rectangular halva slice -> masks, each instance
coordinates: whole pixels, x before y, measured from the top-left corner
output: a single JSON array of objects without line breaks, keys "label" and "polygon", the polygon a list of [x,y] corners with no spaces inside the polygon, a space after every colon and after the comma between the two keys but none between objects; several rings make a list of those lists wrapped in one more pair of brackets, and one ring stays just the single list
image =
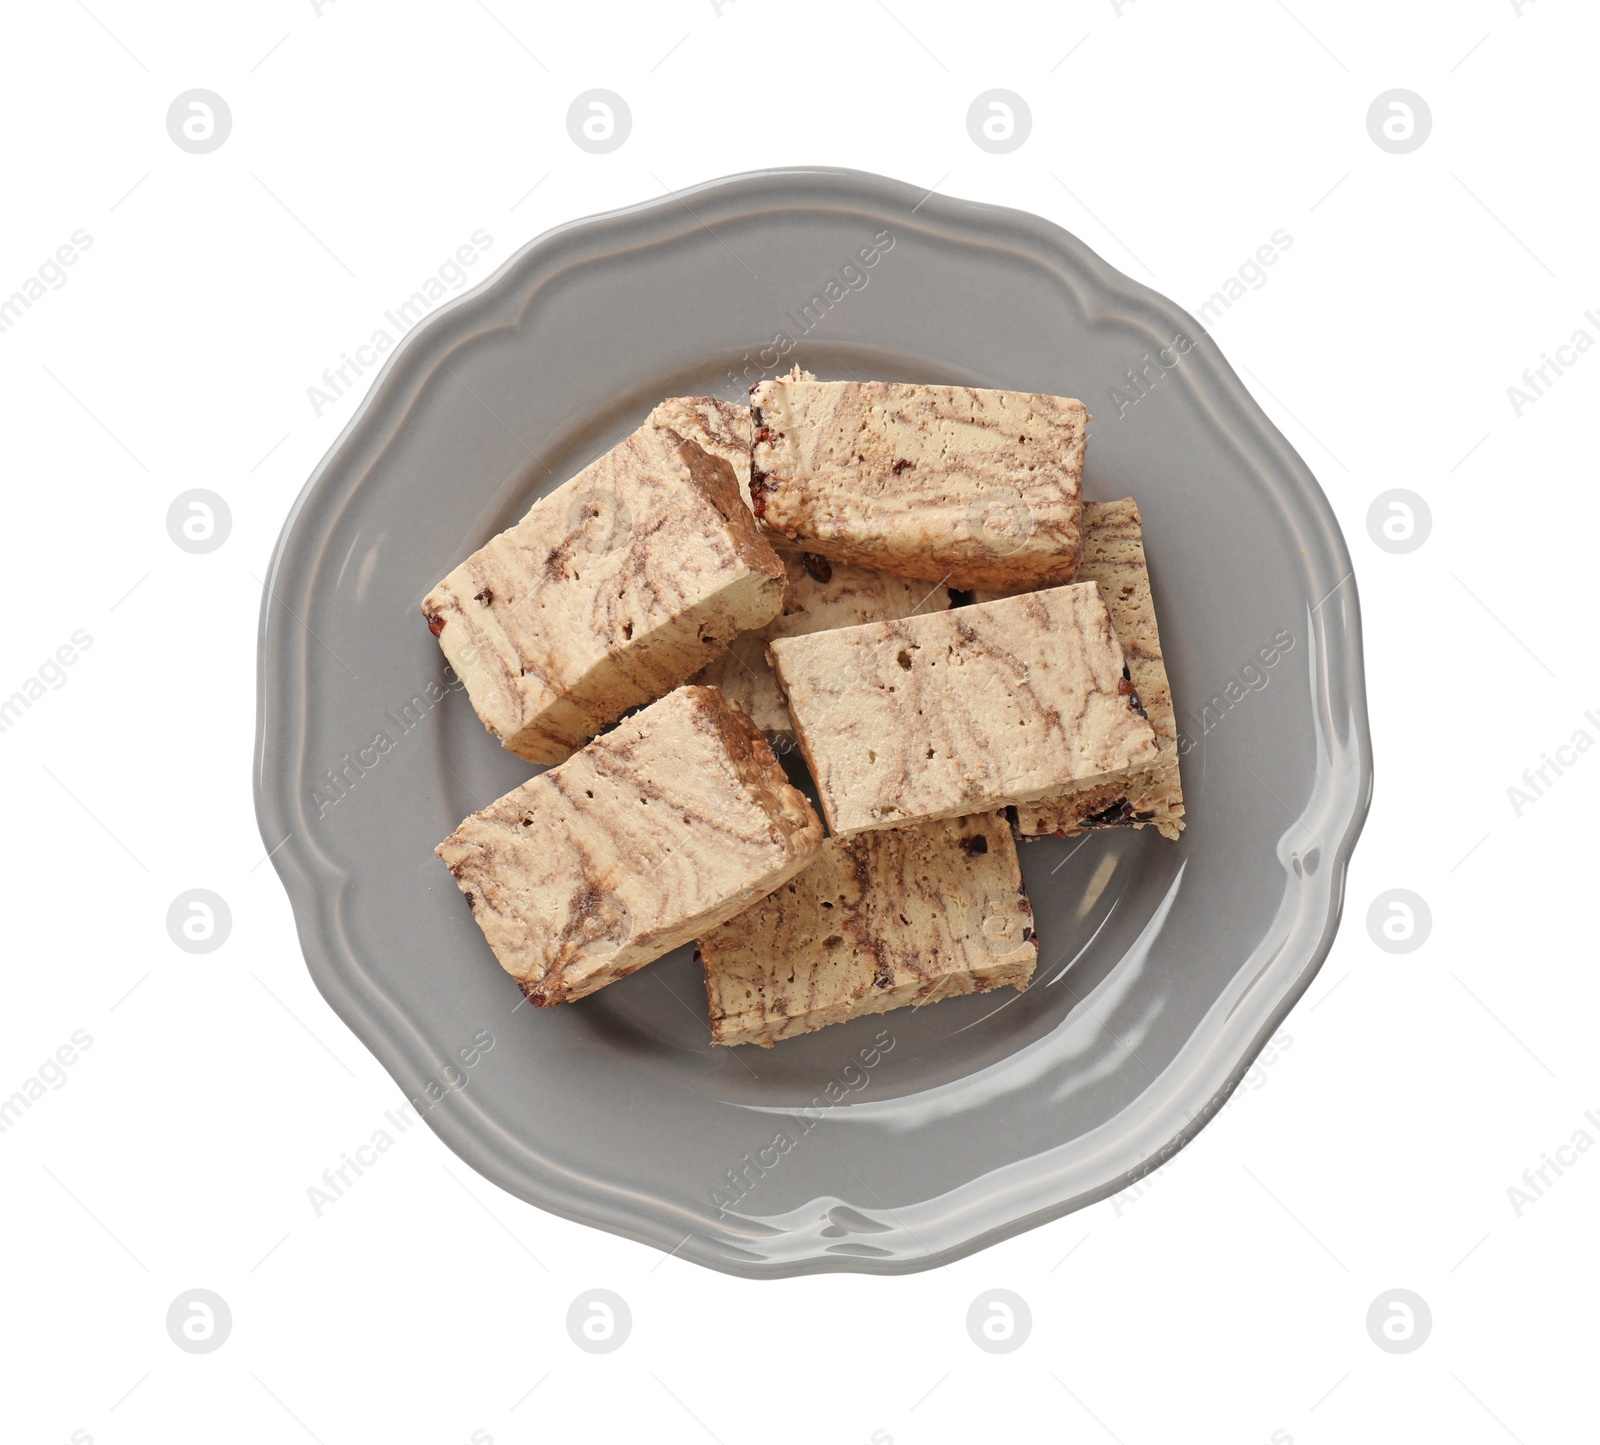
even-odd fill
[{"label": "rectangular halva slice", "polygon": [[666,427],[685,439],[694,442],[709,454],[729,463],[746,506],[750,506],[750,461],[751,421],[748,405],[709,396],[686,396],[665,399],[654,408],[647,419],[647,423]]},{"label": "rectangular halva slice", "polygon": [[774,640],[768,648],[832,833],[839,835],[979,812],[1053,796],[1078,779],[1115,772],[1156,758],[1155,734],[1136,706],[1120,647],[1094,583],[1050,589],[929,615]]},{"label": "rectangular halva slice", "polygon": [[969,588],[1042,587],[1071,581],[1079,560],[1080,490],[1088,414],[1078,400],[1023,392],[874,382],[820,382],[797,371],[752,388],[751,499],[764,527],[803,549],[876,570]]},{"label": "rectangular halva slice", "polygon": [[498,960],[536,1005],[551,1005],[583,997],[724,922],[803,869],[821,842],[821,824],[804,796],[791,786],[759,730],[713,688],[685,686],[466,820],[434,851],[448,865]]},{"label": "rectangular halva slice", "polygon": [[1084,504],[1084,549],[1078,579],[1097,584],[1119,640],[1134,688],[1156,736],[1158,758],[1107,778],[1082,780],[1057,797],[1018,806],[1019,830],[1025,837],[1049,834],[1070,837],[1092,829],[1115,826],[1154,827],[1165,837],[1176,840],[1184,825],[1175,709],[1164,663],[1142,539],[1143,519],[1133,498],[1113,502]]},{"label": "rectangular halva slice", "polygon": [[495,537],[447,576],[424,600],[423,612],[485,726],[511,751],[533,762],[559,762],[630,708],[649,702],[691,677],[741,632],[766,624],[782,606],[783,565],[758,532],[729,465],[667,427],[647,424],[533,507],[517,525]]},{"label": "rectangular halva slice", "polygon": [[809,554],[783,554],[788,583],[782,613],[765,627],[735,638],[728,651],[697,675],[695,681],[719,687],[729,699],[742,707],[767,734],[777,737],[791,734],[788,708],[766,655],[766,643],[777,637],[799,635],[950,608],[949,590],[922,580],[896,577]]},{"label": "rectangular halva slice", "polygon": [[805,869],[753,907],[700,938],[714,1043],[765,1045],[849,1019],[1009,985],[1025,989],[1037,963],[1037,943],[1011,831],[1001,812],[828,840]]}]

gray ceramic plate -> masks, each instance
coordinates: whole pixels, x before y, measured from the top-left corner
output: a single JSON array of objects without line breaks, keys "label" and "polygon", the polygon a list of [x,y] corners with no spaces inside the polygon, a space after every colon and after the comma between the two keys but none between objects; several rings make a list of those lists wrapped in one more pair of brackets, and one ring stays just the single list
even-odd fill
[{"label": "gray ceramic plate", "polygon": [[[1317,971],[1337,928],[1346,868],[1372,787],[1356,594],[1345,545],[1319,486],[1192,318],[1044,220],[853,172],[801,168],[740,176],[552,231],[408,336],[292,510],[271,569],[261,622],[256,793],[261,830],[289,894],[314,981],[464,1161],[525,1201],[735,1274],[766,1277],[832,1270],[903,1272],[938,1264],[1110,1194],[1159,1163],[1200,1130]],[[446,676],[417,605],[429,586],[537,498],[630,431],[661,396],[713,392],[729,397],[796,361],[821,375],[973,384],[1081,396],[1094,412],[1084,487],[1091,498],[1139,498],[1182,732],[1189,827],[1180,843],[1123,831],[1023,848],[1042,952],[1032,989],[950,1001],[828,1029],[767,1051],[710,1049],[703,987],[687,949],[572,1007],[523,1008],[431,849],[462,817],[522,781],[531,769],[496,747]]]}]

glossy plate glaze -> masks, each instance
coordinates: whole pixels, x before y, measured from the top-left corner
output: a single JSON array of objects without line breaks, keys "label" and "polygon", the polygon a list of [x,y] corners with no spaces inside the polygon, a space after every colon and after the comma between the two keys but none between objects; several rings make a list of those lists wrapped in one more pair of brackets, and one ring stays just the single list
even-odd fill
[{"label": "glossy plate glaze", "polygon": [[[1160,1163],[1202,1128],[1317,971],[1337,928],[1347,863],[1370,799],[1371,775],[1355,585],[1342,537],[1318,484],[1193,319],[1044,220],[845,170],[793,169],[739,176],[549,232],[408,336],[292,510],[273,561],[261,619],[256,794],[262,835],[287,889],[314,981],[457,1154],[492,1181],[535,1205],[741,1276],[922,1270],[1106,1196]],[[1180,724],[1189,827],[1178,844],[1123,830],[1023,847],[1042,951],[1034,986],[861,1020],[763,1050],[709,1048],[704,989],[687,948],[576,1005],[536,1011],[500,971],[432,847],[465,815],[522,781],[532,769],[496,747],[448,679],[418,601],[459,560],[628,431],[665,395],[712,392],[731,398],[796,361],[824,377],[950,382],[1080,396],[1092,410],[1086,495],[1139,498]]]}]

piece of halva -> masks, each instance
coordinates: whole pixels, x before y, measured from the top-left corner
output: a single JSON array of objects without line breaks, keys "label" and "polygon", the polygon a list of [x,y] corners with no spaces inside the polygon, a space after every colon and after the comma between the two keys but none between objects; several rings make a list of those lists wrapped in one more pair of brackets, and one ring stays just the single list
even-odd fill
[{"label": "piece of halva", "polygon": [[1139,708],[1107,610],[1094,583],[1086,582],[936,613],[772,641],[768,648],[831,832],[837,835],[976,813],[1057,795],[1078,779],[1116,772],[1157,758],[1155,735]]},{"label": "piece of halva", "polygon": [[967,589],[1054,586],[1071,580],[1078,564],[1081,478],[1089,413],[1074,399],[1011,391],[875,382],[820,382],[797,369],[793,375],[764,382],[752,389],[751,497],[762,526],[800,548],[856,565]]},{"label": "piece of halva", "polygon": [[741,632],[765,625],[782,607],[783,565],[758,532],[729,464],[667,427],[646,424],[533,507],[517,525],[491,539],[428,594],[421,609],[480,718],[507,749],[532,762],[558,763],[629,709],[652,701],[691,677]]},{"label": "piece of halva", "polygon": [[1143,518],[1133,498],[1084,505],[1084,552],[1077,578],[1097,585],[1122,648],[1132,684],[1154,732],[1158,749],[1157,758],[1108,777],[1079,780],[1059,796],[1018,806],[1018,827],[1023,836],[1055,835],[1069,838],[1090,830],[1114,826],[1155,827],[1165,838],[1176,839],[1184,826],[1176,714],[1161,647],[1143,543]]},{"label": "piece of halva", "polygon": [[1024,990],[1034,972],[1038,947],[1012,833],[1002,811],[828,840],[803,871],[744,912],[699,939],[698,948],[705,974],[714,1043],[764,1045],[850,1019],[1010,985]]},{"label": "piece of halva", "polygon": [[713,396],[685,396],[665,399],[654,408],[647,419],[647,423],[667,427],[684,439],[695,443],[708,453],[729,463],[746,506],[750,506],[750,456],[751,424],[749,407],[741,402],[730,402]]},{"label": "piece of halva", "polygon": [[766,656],[766,643],[777,637],[799,635],[946,609],[951,605],[948,589],[922,580],[896,577],[810,554],[785,553],[782,557],[787,575],[787,588],[782,611],[768,626],[737,637],[725,653],[700,672],[694,680],[719,687],[729,699],[742,707],[766,733],[776,738],[792,735],[788,708]]},{"label": "piece of halva", "polygon": [[570,757],[466,819],[435,851],[450,869],[498,961],[536,1005],[552,1005],[584,997],[722,923],[791,878],[811,859],[822,839],[821,824],[806,798],[791,785],[755,724],[712,688],[687,685],[639,712]]}]

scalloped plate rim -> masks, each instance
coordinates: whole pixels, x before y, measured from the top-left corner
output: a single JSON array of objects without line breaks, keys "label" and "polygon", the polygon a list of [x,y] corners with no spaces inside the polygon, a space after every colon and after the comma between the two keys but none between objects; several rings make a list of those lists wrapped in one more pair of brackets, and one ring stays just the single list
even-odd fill
[{"label": "scalloped plate rim", "polygon": [[[916,201],[916,210],[957,223],[983,216],[997,235],[1025,238],[1027,259],[1057,271],[1070,285],[1080,274],[1105,293],[1205,335],[1192,316],[1160,293],[1117,270],[1064,228],[1025,210],[923,192],[908,183],[848,168],[801,166],[753,170],[702,182],[663,196],[558,224],[525,243],[485,279],[435,310],[404,336],[299,493],[285,518],[264,583],[258,630],[256,730],[252,778],[259,830],[289,899],[307,968],[321,996],[402,1086],[400,1056],[421,1037],[377,989],[360,990],[361,962],[344,938],[337,889],[324,891],[349,875],[288,820],[301,810],[266,782],[269,756],[290,756],[305,735],[288,713],[289,690],[275,691],[297,639],[272,616],[279,583],[293,564],[304,560],[320,533],[301,533],[328,475],[345,464],[377,417],[402,401],[407,369],[440,351],[447,323],[491,298],[570,238],[634,230],[629,250],[661,243],[675,232],[670,225],[645,235],[647,223],[664,221],[696,195],[733,196],[786,180],[811,186],[767,211],[830,203],[821,189],[832,185],[831,207]],[[1186,1146],[1210,1121],[1312,982],[1331,949],[1341,919],[1349,862],[1368,814],[1373,788],[1373,759],[1366,707],[1359,595],[1343,533],[1314,475],[1244,386],[1214,345],[1196,358],[1248,424],[1300,481],[1298,503],[1346,571],[1348,622],[1342,639],[1347,661],[1342,678],[1320,673],[1318,702],[1332,712],[1335,681],[1342,685],[1359,776],[1355,803],[1329,861],[1332,895],[1318,935],[1304,947],[1304,963],[1259,1027],[1239,1048],[1236,1063],[1186,1124],[1136,1166],[1066,1199],[973,1232],[950,1245],[913,1256],[819,1254],[789,1261],[755,1261],[728,1236],[721,1252],[694,1234],[669,1250],[679,1257],[737,1277],[769,1279],[828,1273],[907,1274],[949,1263],[1124,1190]],[[426,1116],[437,1137],[475,1171],[539,1209],[655,1247],[669,1248],[671,1201],[653,1214],[623,1211],[580,1189],[525,1189],[512,1182],[485,1140],[498,1129],[469,1107],[458,1114]],[[346,488],[346,501],[360,486],[359,474]]]}]

